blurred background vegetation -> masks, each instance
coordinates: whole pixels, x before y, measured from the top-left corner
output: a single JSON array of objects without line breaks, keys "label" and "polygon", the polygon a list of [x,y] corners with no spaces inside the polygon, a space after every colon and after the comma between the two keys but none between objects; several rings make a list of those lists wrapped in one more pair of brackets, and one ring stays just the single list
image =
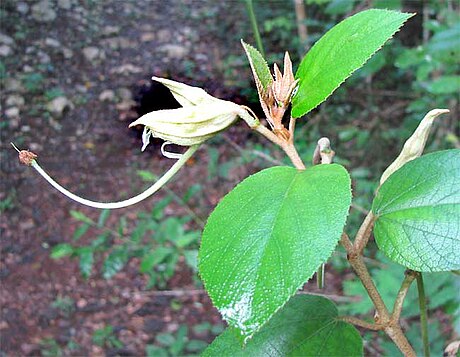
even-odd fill
[{"label": "blurred background vegetation", "polygon": [[[449,108],[451,113],[438,119],[425,152],[459,147],[460,45],[460,18],[458,1],[448,0],[338,0],[270,1],[254,0],[252,4],[269,64],[281,62],[285,50],[290,52],[294,65],[298,65],[303,55],[327,30],[347,16],[369,8],[385,8],[417,13],[390,42],[319,107],[298,122],[296,141],[301,158],[310,163],[317,139],[328,136],[336,153],[335,161],[347,167],[353,179],[354,200],[349,219],[349,234],[353,234],[368,210],[381,173],[394,159],[407,139],[427,112],[435,108]],[[183,173],[181,186],[169,185],[159,197],[153,199],[153,207],[118,213],[87,211],[73,205],[67,216],[71,232],[56,241],[42,242],[46,255],[59,263],[78,262],[79,285],[96,278],[111,280],[124,271],[140,291],[153,291],[151,299],[168,296],[167,311],[181,311],[184,304],[177,296],[197,293],[201,301],[205,298],[196,268],[200,234],[207,215],[220,198],[247,175],[270,165],[290,164],[283,154],[262,139],[256,138],[241,124],[207,143],[203,154],[194,162],[196,175]],[[246,58],[239,46],[239,39],[255,44],[254,34],[250,25],[248,8],[250,1],[240,0],[217,5],[203,1],[194,16],[206,26],[213,17],[218,18],[208,30],[224,55],[216,56],[205,69],[191,58],[184,57],[167,73],[174,79],[186,79],[230,99],[249,105],[262,116],[257,103],[257,95]],[[91,344],[100,347],[96,352],[110,355],[141,354],[152,356],[177,356],[198,354],[223,328],[215,311],[202,310],[200,319],[183,319],[172,326],[154,329],[144,345],[129,349],[130,338],[123,335],[117,321],[106,320],[103,326],[91,329]],[[426,283],[430,314],[430,335],[433,355],[441,355],[446,345],[460,335],[459,280],[453,274],[427,274]],[[371,316],[372,305],[349,270],[344,252],[340,248],[327,265],[326,291],[317,291],[310,282],[304,290],[327,294],[336,300],[343,313]],[[27,97],[32,99],[28,114],[48,117],[51,126],[58,125],[45,104],[69,92],[62,81],[58,86],[45,76],[48,70],[45,66],[19,75]],[[366,254],[373,276],[387,303],[391,306],[405,269],[390,262],[371,243]],[[76,355],[90,351],[79,336],[62,340],[51,333],[48,337],[38,334],[38,347],[29,351],[45,356]],[[417,350],[421,350],[415,287],[413,286],[404,308],[404,327]],[[58,293],[49,305],[63,320],[77,315],[81,308],[72,293]],[[365,332],[367,354],[396,356],[399,352],[378,333]],[[7,185],[2,194],[0,205],[2,215],[18,215],[20,202],[14,187]],[[162,170],[153,173],[145,162],[131,164],[131,177],[138,187],[154,181]],[[5,2],[2,9],[2,29],[19,42],[29,34],[16,30],[7,16],[17,4]],[[3,84],[15,74],[8,56],[0,61],[0,78]],[[145,90],[137,84],[131,107],[140,111]],[[91,93],[82,91],[71,106],[91,105]],[[2,109],[8,119],[11,114],[6,96],[2,96]],[[10,121],[2,121],[1,126],[5,133],[14,132]],[[98,8],[97,2],[88,0],[81,6],[88,9]],[[175,12],[185,6],[173,1]],[[2,133],[2,150],[7,139]],[[14,352],[15,347],[1,353]],[[212,83],[205,82],[212,75]],[[186,5],[195,6],[193,0]]]}]

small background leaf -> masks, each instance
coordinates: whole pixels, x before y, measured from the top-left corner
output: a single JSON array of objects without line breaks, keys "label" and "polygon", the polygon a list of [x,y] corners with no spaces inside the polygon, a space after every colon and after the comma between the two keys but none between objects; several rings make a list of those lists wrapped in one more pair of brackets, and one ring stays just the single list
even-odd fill
[{"label": "small background leaf", "polygon": [[292,116],[296,118],[306,114],[320,104],[356,70],[364,65],[364,63],[392,37],[412,14],[402,13],[394,11],[375,9],[371,9],[359,13],[344,20],[327,32],[312,48],[303,59],[295,76],[299,81],[298,91],[292,98]]},{"label": "small background leaf", "polygon": [[334,304],[327,299],[319,296],[299,295],[291,299],[285,307],[242,348],[241,344],[232,328],[228,329],[214,340],[212,344],[204,351],[203,356],[269,356],[273,357],[290,356],[363,356],[363,346],[361,337],[356,329],[352,325],[337,320],[337,310]]},{"label": "small background leaf", "polygon": [[243,338],[249,337],[270,319],[273,314],[311,277],[318,267],[328,259],[341,236],[351,202],[350,179],[346,170],[339,164],[315,166],[302,171],[289,167],[275,167],[264,170],[246,179],[225,197],[210,216],[204,230],[199,255],[199,271],[212,301],[230,325],[240,330]]},{"label": "small background leaf", "polygon": [[391,175],[380,188],[378,194],[374,200],[372,209],[377,218],[374,229],[375,238],[380,249],[392,260],[413,270],[424,272],[436,272],[460,269],[460,198],[460,150],[447,150],[426,155],[407,163]]}]

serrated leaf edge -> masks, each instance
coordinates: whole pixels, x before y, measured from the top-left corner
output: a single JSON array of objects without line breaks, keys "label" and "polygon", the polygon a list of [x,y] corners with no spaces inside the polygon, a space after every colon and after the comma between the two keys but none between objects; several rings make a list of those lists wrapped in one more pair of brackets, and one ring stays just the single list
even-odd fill
[{"label": "serrated leaf edge", "polygon": [[[350,72],[323,100],[318,103],[313,107],[309,109],[305,112],[303,114],[297,115],[294,112],[294,108],[292,109],[291,114],[293,118],[299,118],[307,114],[311,111],[316,108],[330,97],[335,91],[339,87],[357,70],[361,68],[369,59],[373,57],[375,53],[379,51],[382,47],[398,33],[407,20],[416,15],[416,13],[401,13],[404,14],[409,15],[401,24],[397,29],[388,39],[384,41],[380,47],[379,47],[362,62],[360,66]],[[380,9],[370,9],[369,11],[375,11],[396,12],[395,11]],[[312,46],[309,52],[312,50],[321,39],[322,37]],[[300,65],[296,73],[295,77],[297,80],[297,73],[301,66]],[[353,17],[351,16],[343,21],[345,21]],[[307,53],[305,56],[309,55]],[[300,81],[299,84],[300,87]]]},{"label": "serrated leaf edge", "polygon": [[[248,336],[245,336],[243,342],[244,345],[263,327],[272,319],[274,315],[288,303],[292,297],[296,295],[299,290],[313,277],[316,272],[313,272],[305,281],[297,286],[293,293],[289,296],[287,300],[276,309],[274,311],[267,319],[267,320],[256,329]],[[201,250],[199,248],[197,257],[198,263],[198,273],[202,281],[208,296],[211,301],[213,306],[217,309],[223,320],[227,321],[224,317],[219,309],[214,302],[214,298],[210,295],[206,287],[207,285],[206,281],[203,277],[200,272],[201,254]],[[262,172],[275,168],[286,167],[284,166],[275,166],[260,171],[248,176],[227,193],[224,197],[234,190],[239,186],[247,179],[256,175]],[[341,165],[337,165],[343,168],[347,174],[348,179],[349,183],[350,197],[350,202],[349,207],[351,206],[352,196],[351,178],[347,170]],[[340,236],[336,243],[329,253],[327,258],[324,263],[320,263],[318,267],[328,261],[332,255],[340,241]],[[350,212],[349,208],[344,221],[342,231],[346,224]],[[241,330],[236,327],[232,326],[231,327],[240,332]],[[202,232],[204,232],[208,223],[207,222]],[[222,200],[221,199],[214,209],[215,209]],[[201,244],[202,240],[200,242],[200,247],[201,249]]]}]

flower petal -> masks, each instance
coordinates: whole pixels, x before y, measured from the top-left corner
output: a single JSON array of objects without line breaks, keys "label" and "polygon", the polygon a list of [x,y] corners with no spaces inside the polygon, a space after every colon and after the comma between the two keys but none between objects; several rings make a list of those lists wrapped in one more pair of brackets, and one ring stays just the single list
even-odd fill
[{"label": "flower petal", "polygon": [[200,88],[187,85],[182,83],[167,79],[153,76],[152,79],[165,85],[171,92],[176,100],[184,107],[193,106],[207,103],[211,103],[218,99],[210,95]]}]

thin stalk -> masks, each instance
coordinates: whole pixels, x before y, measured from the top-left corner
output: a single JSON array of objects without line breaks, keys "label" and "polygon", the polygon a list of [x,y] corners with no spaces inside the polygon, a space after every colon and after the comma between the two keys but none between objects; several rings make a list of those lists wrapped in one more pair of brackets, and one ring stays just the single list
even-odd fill
[{"label": "thin stalk", "polygon": [[197,150],[200,145],[195,145],[190,147],[174,165],[157,181],[145,191],[129,199],[117,202],[108,202],[108,203],[93,201],[80,197],[72,193],[60,185],[41,168],[35,160],[32,160],[31,165],[38,173],[56,189],[69,198],[77,202],[90,207],[104,209],[114,209],[126,207],[138,203],[152,195],[168,182]]},{"label": "thin stalk", "polygon": [[420,314],[421,331],[423,344],[424,356],[429,357],[430,355],[429,338],[428,334],[427,319],[427,310],[425,292],[423,278],[422,273],[418,273],[416,278],[417,280],[417,284],[419,300]]},{"label": "thin stalk", "polygon": [[406,274],[406,275],[403,281],[400,289],[395,300],[393,311],[390,319],[396,323],[399,321],[403,305],[404,300],[412,283],[415,279],[417,274],[413,271],[409,270]]},{"label": "thin stalk", "polygon": [[317,288],[320,289],[324,289],[324,282],[325,268],[325,264],[321,264],[317,271]]},{"label": "thin stalk", "polygon": [[305,166],[298,153],[294,145],[281,139],[263,125],[259,125],[253,128],[255,130],[264,136],[268,139],[282,148],[288,156],[296,168],[300,170],[305,170]]},{"label": "thin stalk", "polygon": [[385,329],[384,328],[384,326],[377,324],[365,321],[355,317],[351,316],[340,316],[339,315],[338,320],[353,324],[360,327],[376,331]]},{"label": "thin stalk", "polygon": [[374,223],[376,217],[373,215],[372,211],[369,211],[364,220],[356,235],[356,237],[354,243],[355,250],[356,254],[362,254],[363,251],[368,242],[370,235],[371,235]]},{"label": "thin stalk", "polygon": [[248,14],[251,24],[255,39],[257,48],[263,57],[265,58],[265,53],[261,38],[259,31],[255,14],[252,0],[246,0],[246,2]]}]

